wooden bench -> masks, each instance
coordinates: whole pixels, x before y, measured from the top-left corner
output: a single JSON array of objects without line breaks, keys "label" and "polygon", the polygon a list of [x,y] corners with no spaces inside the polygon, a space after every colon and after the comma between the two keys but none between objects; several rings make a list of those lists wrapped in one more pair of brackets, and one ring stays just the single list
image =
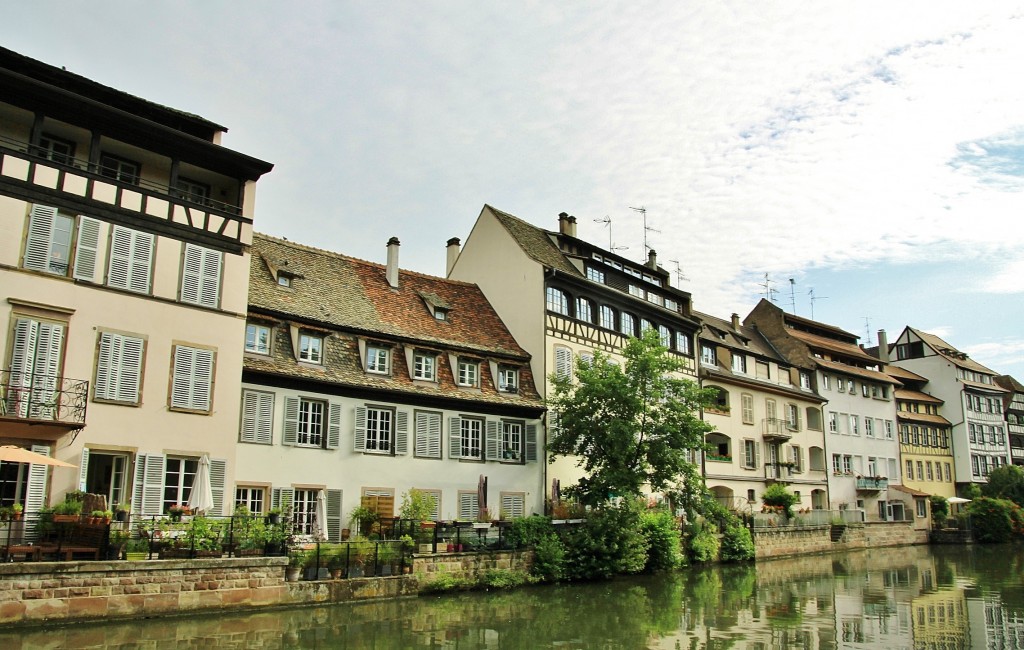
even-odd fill
[{"label": "wooden bench", "polygon": [[108,540],[108,524],[98,524],[74,523],[58,530],[59,539],[42,542],[38,547],[42,556],[54,556],[58,560],[70,561],[77,556],[87,556],[94,560],[99,560],[101,551],[106,547]]},{"label": "wooden bench", "polygon": [[32,545],[12,545],[0,547],[0,558],[5,560],[9,557],[13,559],[19,556],[24,556],[24,560],[39,560],[41,556],[41,547]]}]

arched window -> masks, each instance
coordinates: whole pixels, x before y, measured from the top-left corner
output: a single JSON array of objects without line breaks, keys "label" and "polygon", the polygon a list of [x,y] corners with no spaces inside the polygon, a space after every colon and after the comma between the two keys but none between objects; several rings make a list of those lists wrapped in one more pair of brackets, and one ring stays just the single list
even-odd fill
[{"label": "arched window", "polygon": [[600,308],[600,326],[607,329],[614,330],[615,328],[615,310],[611,307],[603,304]]},{"label": "arched window", "polygon": [[821,410],[815,407],[806,407],[806,414],[807,428],[818,431],[822,430],[822,419]]},{"label": "arched window", "polygon": [[636,336],[635,323],[635,317],[628,313],[622,312],[620,320],[620,330],[622,334],[629,336]]},{"label": "arched window", "polygon": [[554,287],[548,287],[546,297],[546,306],[547,310],[564,315],[568,315],[568,298],[564,292]]},{"label": "arched window", "polygon": [[655,325],[650,320],[646,319],[641,319],[641,334],[645,333],[649,330],[655,330]]},{"label": "arched window", "polygon": [[671,348],[672,342],[672,334],[671,330],[667,327],[663,325],[659,325],[658,328],[661,345],[667,348]]},{"label": "arched window", "polygon": [[576,302],[576,317],[577,319],[588,323],[593,322],[593,314],[592,303],[587,298],[578,298]]},{"label": "arched window", "polygon": [[716,386],[708,386],[708,388],[714,389],[716,393],[713,405],[709,408],[715,410],[727,412],[729,409],[729,391],[723,388]]},{"label": "arched window", "polygon": [[732,462],[731,438],[721,433],[715,432],[707,435],[706,440],[709,450],[706,457],[708,461],[725,462]]}]

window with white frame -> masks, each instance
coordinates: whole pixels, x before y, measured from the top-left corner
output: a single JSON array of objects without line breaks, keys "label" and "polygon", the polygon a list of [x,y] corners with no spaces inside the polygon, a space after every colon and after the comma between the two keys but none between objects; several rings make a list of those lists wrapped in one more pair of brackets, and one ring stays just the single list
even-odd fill
[{"label": "window with white frame", "polygon": [[210,412],[212,405],[212,398],[215,354],[214,350],[178,345],[173,346],[173,364],[170,400],[170,408],[175,409],[204,412]]},{"label": "window with white frame", "polygon": [[875,437],[874,425],[871,417],[866,416],[864,419],[864,431],[866,437]]},{"label": "window with white frame", "polygon": [[310,363],[323,364],[323,345],[324,341],[322,336],[306,333],[300,333],[299,338],[299,360]]},{"label": "window with white frame", "polygon": [[620,332],[627,336],[635,336],[636,332],[636,326],[635,317],[631,314],[624,312],[620,313]]},{"label": "window with white frame", "polygon": [[414,353],[413,372],[413,378],[419,380],[432,381],[436,381],[436,355],[431,352],[422,352],[418,351]]},{"label": "window with white frame", "polygon": [[423,458],[441,458],[442,413],[426,411],[416,411],[414,415],[415,438],[414,445],[415,456]]},{"label": "window with white frame", "polygon": [[460,418],[460,457],[466,459],[482,459],[483,427],[483,420],[475,418],[465,418]]},{"label": "window with white frame", "polygon": [[851,455],[843,455],[843,469],[844,473],[849,474],[853,473],[853,459]]},{"label": "window with white frame", "polygon": [[793,471],[798,473],[803,471],[803,457],[801,447],[797,445],[791,445],[790,448],[789,462],[793,463]]},{"label": "window with white frame", "polygon": [[571,378],[573,371],[573,354],[570,348],[562,346],[555,346],[554,351],[554,373],[557,378]]},{"label": "window with white frame", "polygon": [[811,390],[811,376],[809,372],[801,370],[799,373],[799,377],[800,387],[805,390]]},{"label": "window with white frame", "polygon": [[144,233],[120,226],[114,226],[112,230],[109,258],[107,281],[108,286],[134,292],[148,294],[151,288],[152,265],[156,238],[150,233]]},{"label": "window with white frame", "polygon": [[676,349],[680,352],[687,355],[692,355],[691,340],[689,335],[683,332],[676,332]]},{"label": "window with white frame", "polygon": [[792,431],[798,431],[800,427],[800,408],[795,404],[791,403],[787,403],[785,408],[787,428]]},{"label": "window with white frame", "polygon": [[756,469],[758,464],[758,455],[757,442],[746,438],[743,442],[743,467],[750,469]]},{"label": "window with white frame", "polygon": [[843,469],[842,456],[839,454],[833,454],[833,469],[834,473],[839,474],[843,473]]},{"label": "window with white frame", "polygon": [[72,165],[76,146],[75,142],[43,132],[39,138],[38,145],[34,148],[37,153],[44,158],[61,164]]},{"label": "window with white frame", "polygon": [[615,330],[615,311],[612,307],[605,305],[601,305],[599,309],[599,323],[601,327],[612,330]]},{"label": "window with white frame", "polygon": [[388,374],[390,371],[390,348],[384,346],[373,344],[369,344],[366,348],[366,369],[368,373],[381,374]]},{"label": "window with white frame", "polygon": [[828,425],[830,433],[838,433],[838,420],[836,412],[828,412]]},{"label": "window with white frame", "polygon": [[102,176],[114,179],[129,184],[138,184],[139,180],[141,164],[137,162],[130,160],[111,154],[103,153],[100,157],[100,165],[99,172]]},{"label": "window with white frame", "polygon": [[706,343],[701,343],[701,365],[716,366],[717,364],[717,360],[715,347]]},{"label": "window with white frame", "polygon": [[167,456],[165,463],[164,471],[163,502],[162,512],[167,512],[172,505],[186,505],[189,500],[194,480],[198,467],[198,458],[191,458]]},{"label": "window with white frame", "polygon": [[266,512],[264,508],[266,501],[266,489],[262,487],[237,486],[235,492],[235,507],[244,506],[253,514],[263,514]]},{"label": "window with white frame", "polygon": [[502,445],[501,460],[507,462],[520,462],[523,457],[523,424],[520,422],[508,421],[502,421]]},{"label": "window with white frame", "polygon": [[[101,221],[83,216],[73,217],[59,212],[57,207],[34,205],[30,211],[22,266],[27,269],[85,280],[93,281],[97,264]],[[72,253],[74,253],[74,261],[72,266]]]},{"label": "window with white frame", "polygon": [[855,384],[853,379],[847,381],[847,389],[848,393],[853,394],[855,393]]},{"label": "window with white frame", "polygon": [[246,328],[245,351],[265,355],[270,355],[271,329],[267,326],[254,323],[247,323]]},{"label": "window with white frame", "polygon": [[244,443],[265,444],[272,444],[274,393],[247,389],[242,390],[242,414],[239,440]]},{"label": "window with white frame", "polygon": [[753,395],[745,393],[741,395],[742,423],[751,425],[754,424],[753,401]]},{"label": "window with white frame", "polygon": [[504,392],[514,393],[518,392],[519,376],[519,372],[517,368],[501,366],[498,370],[498,389]]},{"label": "window with white frame", "polygon": [[180,301],[212,308],[216,308],[219,304],[223,254],[221,252],[192,244],[187,242],[184,247],[182,269],[182,277],[180,291]]},{"label": "window with white frame", "polygon": [[603,284],[605,280],[605,274],[602,270],[592,266],[586,266],[586,275],[589,280]]},{"label": "window with white frame", "polygon": [[108,332],[101,332],[99,336],[99,347],[96,364],[96,374],[94,388],[94,399],[131,404],[138,404],[140,400],[145,340],[139,337]]},{"label": "window with white frame", "polygon": [[393,449],[394,423],[394,413],[393,409],[368,406],[366,410],[365,452],[391,453]]},{"label": "window with white frame", "polygon": [[298,416],[296,430],[296,445],[306,447],[322,447],[324,442],[325,417],[327,406],[324,401],[302,398],[298,399]]},{"label": "window with white frame", "polygon": [[849,416],[850,430],[851,435],[859,435],[859,420],[858,416],[854,414],[850,414]]},{"label": "window with white frame", "polygon": [[831,390],[831,376],[827,374],[822,374],[822,386],[824,390]]},{"label": "window with white frame", "polygon": [[458,361],[457,376],[457,385],[465,387],[475,387],[479,386],[479,361],[471,359],[460,358]]},{"label": "window with white frame", "polygon": [[546,306],[547,310],[564,315],[568,315],[568,298],[564,292],[554,287],[548,287],[546,293]]},{"label": "window with white frame", "polygon": [[314,489],[295,489],[293,494],[292,511],[293,533],[301,535],[313,535],[317,529],[316,515],[318,490]]},{"label": "window with white frame", "polygon": [[737,353],[732,354],[732,371],[736,373],[746,374],[747,368],[747,360],[745,355]]},{"label": "window with white frame", "polygon": [[893,426],[893,422],[890,420],[885,420],[885,433],[886,439],[892,440],[894,436]]},{"label": "window with white frame", "polygon": [[641,334],[644,334],[649,331],[656,329],[654,323],[647,319],[641,319],[640,326]]},{"label": "window with white frame", "polygon": [[671,348],[672,344],[672,334],[671,330],[667,327],[663,325],[658,325],[659,338],[660,342],[663,347],[667,348]]},{"label": "window with white frame", "polygon": [[590,300],[582,297],[577,299],[576,304],[576,319],[587,322],[593,322],[593,313],[592,304]]}]

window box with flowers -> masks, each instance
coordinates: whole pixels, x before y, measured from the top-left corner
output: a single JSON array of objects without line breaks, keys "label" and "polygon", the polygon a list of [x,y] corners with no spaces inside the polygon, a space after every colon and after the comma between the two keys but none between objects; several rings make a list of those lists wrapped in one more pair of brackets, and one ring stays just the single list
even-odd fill
[{"label": "window box with flowers", "polygon": [[180,522],[183,516],[192,515],[189,506],[178,504],[168,506],[167,514],[172,521]]}]

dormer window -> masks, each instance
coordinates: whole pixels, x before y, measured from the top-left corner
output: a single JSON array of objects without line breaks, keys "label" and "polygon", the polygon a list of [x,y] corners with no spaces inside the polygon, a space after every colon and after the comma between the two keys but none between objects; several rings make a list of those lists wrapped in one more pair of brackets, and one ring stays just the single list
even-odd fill
[{"label": "dormer window", "polygon": [[441,321],[447,321],[448,310],[443,308],[435,308],[434,315],[435,319]]},{"label": "dormer window", "polygon": [[500,392],[517,393],[519,380],[518,373],[518,368],[502,367],[498,371],[498,385]]},{"label": "dormer window", "polygon": [[301,333],[299,339],[299,360],[311,363],[320,364],[323,362],[323,337],[311,334]]},{"label": "dormer window", "polygon": [[390,370],[390,349],[380,345],[369,344],[366,349],[366,370],[368,373],[381,374],[389,374]]},{"label": "dormer window", "polygon": [[277,273],[277,284],[282,287],[290,288],[292,285],[292,276],[282,272]]},{"label": "dormer window", "polygon": [[475,387],[479,386],[479,361],[471,359],[460,358],[458,361],[457,373],[456,377],[457,385],[464,387]]},{"label": "dormer window", "polygon": [[413,362],[413,378],[417,380],[432,381],[436,381],[436,355],[432,353],[418,351],[414,353]]}]

